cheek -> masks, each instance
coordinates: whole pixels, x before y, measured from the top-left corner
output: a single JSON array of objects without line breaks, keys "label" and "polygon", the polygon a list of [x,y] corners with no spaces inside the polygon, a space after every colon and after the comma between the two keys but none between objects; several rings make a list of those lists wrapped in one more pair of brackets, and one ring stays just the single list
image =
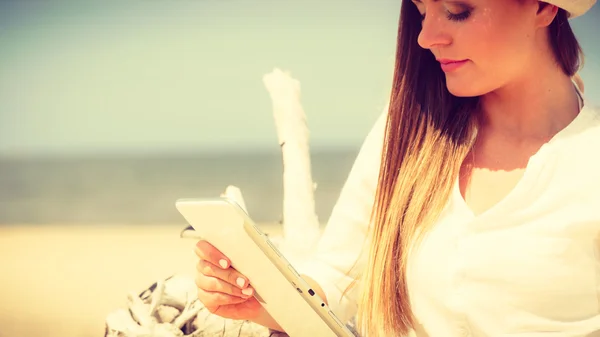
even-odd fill
[{"label": "cheek", "polygon": [[485,29],[480,29],[474,26],[472,30],[466,31],[457,36],[457,40],[462,41],[463,49],[465,54],[465,58],[468,58],[474,62],[479,63],[489,58],[489,56],[493,54],[493,50],[496,49],[497,44],[494,40],[493,35],[488,33]]},{"label": "cheek", "polygon": [[454,35],[455,56],[470,59],[470,65],[463,70],[446,75],[448,89],[457,96],[474,96],[486,94],[504,85],[521,72],[526,59],[525,51],[528,43],[526,36],[520,29],[522,27],[507,28],[506,24],[507,20],[498,20],[498,16],[491,15],[491,10],[489,16],[484,12],[463,25]]},{"label": "cheek", "polygon": [[483,13],[472,20],[470,29],[466,32],[464,37],[465,41],[470,40],[470,44],[473,54],[473,61],[482,68],[481,71],[490,71],[504,73],[510,73],[522,63],[532,44],[533,40],[523,23],[524,19],[521,19],[518,14],[508,10],[501,12],[501,10],[484,9]]},{"label": "cheek", "polygon": [[485,94],[494,90],[506,82],[505,71],[510,65],[512,49],[507,47],[506,37],[494,31],[490,25],[477,25],[475,23],[468,28],[456,35],[455,43],[460,45],[460,57],[468,58],[470,61],[467,67],[460,71],[446,74],[446,80],[447,86],[450,92],[457,96],[476,96]]},{"label": "cheek", "polygon": [[493,55],[495,50],[497,50],[502,39],[501,32],[498,35],[498,30],[489,16],[485,14],[475,17],[457,33],[455,40],[461,44],[467,53],[466,57],[470,58],[475,63],[485,62]]},{"label": "cheek", "polygon": [[492,78],[498,78],[506,80],[511,77],[516,76],[524,70],[524,66],[527,64],[528,42],[521,37],[507,34],[504,32],[500,32],[491,35],[479,51],[478,58],[478,64],[485,76]]},{"label": "cheek", "polygon": [[[473,20],[467,29],[461,31],[456,40],[460,42],[464,51],[464,57],[469,58],[472,62],[473,67],[471,75],[482,77],[476,82],[496,82],[502,80],[502,78],[514,72],[515,67],[520,63],[523,56],[520,51],[523,40],[514,34],[504,26],[490,20],[484,16]],[[488,83],[493,86],[495,83]]]}]

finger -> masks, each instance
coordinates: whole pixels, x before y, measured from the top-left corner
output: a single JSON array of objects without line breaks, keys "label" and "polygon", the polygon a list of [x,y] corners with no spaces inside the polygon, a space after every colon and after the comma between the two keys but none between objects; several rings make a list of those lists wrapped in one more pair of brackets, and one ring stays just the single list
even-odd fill
[{"label": "finger", "polygon": [[237,304],[242,303],[248,300],[248,299],[217,292],[206,291],[202,289],[198,289],[198,299],[207,307],[216,307],[220,306]]},{"label": "finger", "polygon": [[253,295],[254,291],[253,289],[249,287],[242,290],[236,286],[233,285],[218,278],[204,275],[205,274],[199,274],[196,278],[195,282],[197,287],[205,291],[218,292],[247,299]]},{"label": "finger", "polygon": [[223,269],[228,269],[231,265],[229,259],[211,244],[204,240],[200,240],[196,245],[195,251],[197,256],[201,259],[208,261],[217,266],[219,266]]},{"label": "finger", "polygon": [[245,289],[249,284],[249,280],[243,275],[233,268],[223,269],[218,267],[211,263],[204,260],[200,260],[197,264],[197,271],[207,276],[215,277],[224,281],[240,289]]}]

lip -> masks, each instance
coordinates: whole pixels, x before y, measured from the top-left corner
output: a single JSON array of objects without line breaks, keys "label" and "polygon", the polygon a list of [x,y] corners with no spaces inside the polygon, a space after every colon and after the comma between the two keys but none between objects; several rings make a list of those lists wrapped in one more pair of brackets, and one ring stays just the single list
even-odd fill
[{"label": "lip", "polygon": [[468,62],[468,60],[461,60],[441,59],[437,59],[437,60],[440,64],[443,71],[446,72],[451,72],[457,70]]}]

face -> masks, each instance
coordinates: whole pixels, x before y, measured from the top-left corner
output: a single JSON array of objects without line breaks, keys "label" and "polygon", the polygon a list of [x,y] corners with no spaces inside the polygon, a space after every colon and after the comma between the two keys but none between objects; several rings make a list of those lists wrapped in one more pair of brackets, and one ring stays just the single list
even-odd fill
[{"label": "face", "polygon": [[539,4],[537,0],[461,0],[457,1],[433,0],[412,0],[422,16],[422,29],[417,40],[421,47],[430,50],[436,58],[445,74],[448,89],[454,96],[478,96],[494,91],[515,81],[528,72],[536,61],[536,56],[539,52],[538,26],[540,21]]}]

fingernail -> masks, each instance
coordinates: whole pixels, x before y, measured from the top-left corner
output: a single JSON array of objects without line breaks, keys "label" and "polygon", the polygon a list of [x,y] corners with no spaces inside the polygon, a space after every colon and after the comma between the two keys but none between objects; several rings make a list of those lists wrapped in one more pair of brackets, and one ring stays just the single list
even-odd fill
[{"label": "fingernail", "polygon": [[253,291],[252,288],[246,288],[241,290],[242,294],[247,295],[245,296],[249,296],[252,295]]},{"label": "fingernail", "polygon": [[239,277],[236,281],[237,285],[241,288],[243,288],[245,284],[245,280],[243,278]]},{"label": "fingernail", "polygon": [[227,261],[223,259],[222,258],[219,262],[220,266],[224,269],[228,268],[227,267]]}]

